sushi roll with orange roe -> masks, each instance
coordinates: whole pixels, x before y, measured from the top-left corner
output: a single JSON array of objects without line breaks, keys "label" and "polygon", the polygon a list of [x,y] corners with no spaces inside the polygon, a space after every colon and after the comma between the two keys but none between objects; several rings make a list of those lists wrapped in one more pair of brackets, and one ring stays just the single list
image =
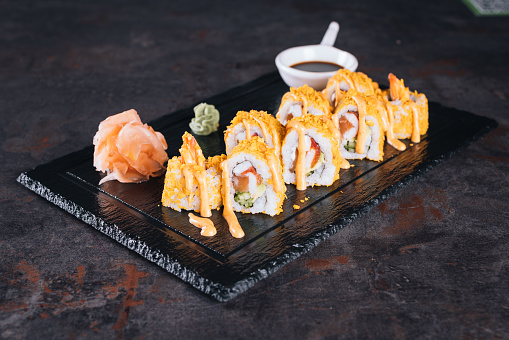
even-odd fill
[{"label": "sushi roll with orange roe", "polygon": [[284,126],[294,117],[299,117],[306,114],[331,116],[331,107],[327,99],[323,93],[315,90],[307,85],[295,88],[291,87],[289,92],[285,93],[282,98],[281,103],[276,116],[280,123]]},{"label": "sushi roll with orange roe", "polygon": [[180,156],[176,156],[168,161],[162,198],[162,205],[178,211],[187,210],[199,212],[202,217],[211,217],[211,209],[218,209],[222,206],[221,185],[221,175],[220,164],[226,157],[226,155],[221,155],[205,158],[200,147],[193,136],[186,131],[182,137],[183,144],[180,150]]},{"label": "sushi roll with orange roe", "polygon": [[282,205],[285,197],[286,187],[282,178],[282,168],[280,160],[276,155],[274,148],[269,148],[265,143],[261,137],[257,136],[247,140],[241,140],[231,151],[222,165],[223,171],[224,194],[225,209],[230,208],[234,211],[245,213],[263,213],[273,216],[282,212]]},{"label": "sushi roll with orange roe", "polygon": [[248,139],[252,137],[260,137],[269,147],[274,148],[277,155],[279,157],[281,150],[281,143],[283,128],[280,122],[272,115],[264,111],[250,110],[252,111],[239,111],[233,119],[225,131],[224,136],[226,148],[226,154],[229,154],[234,147],[242,140]]},{"label": "sushi roll with orange roe", "polygon": [[341,153],[345,159],[363,159],[365,158],[376,161],[382,161],[384,153],[383,149],[385,137],[385,130],[387,125],[384,108],[376,97],[363,94],[356,90],[350,89],[345,95],[335,110],[332,119],[340,131],[341,135]]},{"label": "sushi roll with orange roe", "polygon": [[304,190],[309,186],[331,186],[339,177],[340,168],[346,167],[340,152],[339,145],[340,133],[329,118],[324,116],[305,115],[291,119],[286,127],[286,134],[283,142],[282,153],[284,168],[283,178],[287,184],[295,184],[298,190]]},{"label": "sushi roll with orange roe", "polygon": [[376,95],[380,93],[379,85],[363,72],[353,72],[347,69],[341,69],[336,72],[334,76],[329,79],[327,83],[326,88],[322,91],[334,109],[350,89],[354,89],[366,95]]},{"label": "sushi roll with orange roe", "polygon": [[428,116],[428,101],[425,95],[416,91],[411,91],[405,85],[403,79],[398,79],[394,74],[390,73],[388,77],[390,88],[382,92],[381,98],[384,102],[386,106],[391,119],[394,136],[399,139],[406,139],[410,138],[412,142],[416,143],[420,142],[422,135],[426,134],[429,125]]}]

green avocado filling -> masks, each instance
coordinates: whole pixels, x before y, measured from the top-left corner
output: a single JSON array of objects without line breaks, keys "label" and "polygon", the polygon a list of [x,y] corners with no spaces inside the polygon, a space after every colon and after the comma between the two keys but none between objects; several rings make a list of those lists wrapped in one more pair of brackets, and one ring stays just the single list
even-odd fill
[{"label": "green avocado filling", "polygon": [[354,137],[352,140],[346,141],[348,142],[344,145],[346,150],[349,152],[355,152],[356,142],[357,138]]},{"label": "green avocado filling", "polygon": [[[355,150],[357,138],[355,136],[354,138],[348,141],[347,142],[344,146],[347,151],[352,153],[356,152]],[[366,131],[367,135],[370,135],[372,131],[371,131],[370,127],[366,125]]]},{"label": "green avocado filling", "polygon": [[252,197],[249,192],[236,192],[234,195],[234,201],[243,206],[246,208],[251,208],[253,205],[255,200],[261,196],[262,196],[266,189],[266,185],[262,183],[262,184],[258,185],[255,193]]}]

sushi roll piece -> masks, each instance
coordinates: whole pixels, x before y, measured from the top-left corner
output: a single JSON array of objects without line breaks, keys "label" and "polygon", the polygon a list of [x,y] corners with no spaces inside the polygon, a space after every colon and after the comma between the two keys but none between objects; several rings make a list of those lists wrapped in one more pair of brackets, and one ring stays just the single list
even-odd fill
[{"label": "sushi roll piece", "polygon": [[341,135],[341,140],[340,147],[342,156],[346,159],[362,159],[366,158],[375,161],[383,161],[383,149],[385,137],[385,128],[388,124],[384,119],[385,112],[377,97],[365,95],[356,90],[352,89],[346,93],[331,118],[340,131]]},{"label": "sushi roll piece", "polygon": [[306,114],[331,116],[331,108],[329,103],[325,96],[321,91],[317,91],[307,85],[304,85],[296,88],[291,87],[289,92],[285,93],[282,98],[281,103],[276,116],[280,123],[284,126],[294,117],[299,117]]},{"label": "sushi roll piece", "polygon": [[280,122],[273,115],[269,114],[265,111],[260,111],[253,110],[249,111],[239,111],[233,119],[225,131],[224,137],[226,148],[226,154],[229,154],[234,147],[242,140],[257,136],[261,138],[269,147],[274,148],[278,157],[280,156],[281,148],[281,143],[283,128]]},{"label": "sushi roll piece", "polygon": [[282,152],[282,156],[284,168],[283,177],[286,184],[296,184],[297,190],[304,190],[309,186],[331,186],[339,177],[340,168],[348,167],[343,158],[340,152],[339,146],[340,134],[329,117],[323,116],[306,115],[294,118],[286,125],[286,134],[283,141]]},{"label": "sushi roll piece", "polygon": [[218,209],[222,206],[221,183],[221,170],[220,165],[223,160],[226,159],[226,155],[218,155],[205,159],[200,147],[193,136],[186,131],[182,137],[183,144],[180,150],[180,156],[176,156],[168,161],[162,198],[162,205],[178,211],[186,210],[199,212],[202,217],[211,217],[211,209]]},{"label": "sushi roll piece", "polygon": [[326,88],[322,91],[328,100],[331,106],[335,108],[350,89],[354,89],[364,94],[371,95],[378,95],[381,91],[377,83],[364,73],[360,72],[353,72],[347,69],[341,69],[337,71],[335,75],[328,80]]},{"label": "sushi roll piece", "polygon": [[382,97],[387,108],[392,130],[395,138],[400,139],[406,139],[410,138],[412,142],[419,143],[422,135],[426,134],[429,125],[428,116],[428,101],[425,95],[416,91],[411,91],[405,85],[403,79],[398,79],[394,74],[390,73],[388,77],[390,88],[382,92]]},{"label": "sushi roll piece", "polygon": [[238,145],[234,147],[223,164],[223,181],[224,189],[223,198],[225,210],[230,209],[237,212],[248,213],[263,213],[273,216],[279,214],[282,210],[282,205],[285,197],[286,187],[283,181],[282,174],[282,168],[280,160],[276,155],[274,149],[267,146],[261,137],[256,136],[248,140],[241,140]]}]

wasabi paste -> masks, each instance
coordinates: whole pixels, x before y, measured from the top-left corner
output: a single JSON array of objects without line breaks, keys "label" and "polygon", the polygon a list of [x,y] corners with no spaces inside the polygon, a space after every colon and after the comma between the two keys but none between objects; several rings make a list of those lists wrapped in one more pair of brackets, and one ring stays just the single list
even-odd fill
[{"label": "wasabi paste", "polygon": [[191,121],[189,125],[193,133],[200,135],[208,135],[218,130],[219,123],[219,111],[212,105],[204,103],[201,103],[194,107],[195,117]]}]

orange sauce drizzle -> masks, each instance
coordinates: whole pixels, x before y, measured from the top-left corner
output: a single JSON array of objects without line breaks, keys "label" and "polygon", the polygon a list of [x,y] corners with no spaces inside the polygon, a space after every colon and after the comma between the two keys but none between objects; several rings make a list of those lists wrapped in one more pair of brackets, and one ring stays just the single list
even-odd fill
[{"label": "orange sauce drizzle", "polygon": [[[200,214],[204,217],[211,217],[211,212],[208,197],[208,187],[206,181],[205,159],[201,150],[195,146],[197,146],[195,138],[188,134],[184,141],[183,145],[180,151],[184,165],[182,171],[184,176],[186,189],[191,192],[187,200],[190,206],[194,196],[193,188],[194,188],[193,182],[195,177],[197,180],[200,193]],[[196,166],[201,167],[202,170],[196,169]]]},{"label": "orange sauce drizzle", "polygon": [[339,111],[336,112],[331,115],[331,119],[334,123],[335,126],[338,131],[339,131],[340,127],[339,126]]},{"label": "orange sauce drizzle", "polygon": [[335,94],[334,103],[333,101],[334,106],[340,105],[339,104],[340,100],[339,95],[341,92],[340,87],[340,83],[337,81],[335,81],[334,84],[334,96]]},{"label": "orange sauce drizzle", "polygon": [[193,188],[193,184],[194,176],[192,172],[187,165],[184,165],[183,169],[182,167],[182,172],[184,176],[185,183],[185,187],[190,193],[189,197],[188,198],[188,203],[190,206],[194,196]]},{"label": "orange sauce drizzle", "polygon": [[206,178],[206,172],[207,171],[203,170],[196,173],[195,174],[196,179],[197,179],[200,192],[200,215],[204,217],[210,217],[211,215],[211,211],[208,198],[208,188]]},{"label": "orange sauce drizzle", "polygon": [[341,163],[340,166],[341,169],[349,169],[351,166],[347,159],[345,159],[343,158]]},{"label": "orange sauce drizzle", "polygon": [[288,97],[294,98],[292,99],[295,101],[302,101],[302,115],[304,115],[308,113],[307,106],[308,108],[307,98],[306,100],[305,96],[301,93],[298,95],[288,92]]},{"label": "orange sauce drizzle", "polygon": [[193,171],[190,169],[194,166],[185,165],[183,168],[183,172],[185,180],[185,185],[187,190],[191,192],[188,199],[189,205],[191,204],[194,195],[193,191],[193,179],[196,178],[198,182],[198,186],[200,193],[200,215],[204,217],[211,217],[211,211],[208,198],[208,188],[206,180],[206,170]]},{"label": "orange sauce drizzle", "polygon": [[262,131],[263,138],[266,143],[267,144],[269,140],[269,138],[268,140],[269,134],[267,128],[264,122],[262,121],[261,121],[255,117],[252,117],[258,124],[260,128]]},{"label": "orange sauce drizzle", "polygon": [[302,101],[302,115],[304,115],[308,113],[308,105],[307,100],[301,93],[300,98]]},{"label": "orange sauce drizzle", "polygon": [[383,132],[388,131],[389,127],[389,121],[388,112],[386,108],[382,105],[380,100],[376,100],[375,102],[379,113],[381,118]]},{"label": "orange sauce drizzle", "polygon": [[352,89],[356,88],[354,84],[352,79],[350,77],[343,74],[340,80],[335,80],[335,96],[336,100],[335,101],[335,105],[338,105],[340,100],[339,96],[341,93],[340,86],[341,80],[345,80],[345,83],[346,81],[351,89]]},{"label": "orange sauce drizzle", "polygon": [[361,91],[361,89],[359,85],[360,85],[359,82],[360,84],[360,80],[357,76],[357,78],[352,79],[352,81],[354,85],[354,87],[353,88],[359,91]]},{"label": "orange sauce drizzle", "polygon": [[276,162],[275,155],[273,154],[269,154],[267,158],[268,165],[272,174],[272,180],[274,191],[277,193],[281,191],[282,191],[282,181],[276,168]]},{"label": "orange sauce drizzle", "polygon": [[334,139],[340,139],[341,137],[340,130],[339,132],[339,127],[335,125],[335,124],[331,118],[325,115],[322,115],[321,118],[326,124],[329,131]]},{"label": "orange sauce drizzle", "polygon": [[388,127],[386,131],[387,139],[388,143],[395,148],[400,151],[404,151],[406,148],[405,144],[400,141],[394,136],[393,127],[394,116],[392,106],[387,100],[386,102],[387,113],[388,119]]},{"label": "orange sauce drizzle", "polygon": [[355,86],[353,80],[352,81],[351,76],[347,76],[345,75],[344,74],[343,79],[349,84],[350,88],[355,88]]},{"label": "orange sauce drizzle", "polygon": [[217,232],[216,228],[215,228],[213,223],[210,219],[198,217],[191,213],[188,214],[189,218],[189,222],[195,226],[201,229],[201,235],[209,237],[214,236]]},{"label": "orange sauce drizzle", "polygon": [[236,238],[242,238],[245,234],[241,227],[235,214],[232,207],[230,191],[230,176],[228,172],[227,165],[227,159],[221,163],[222,174],[223,188],[224,192],[223,197],[223,216],[226,220],[229,226],[229,230],[232,236]]},{"label": "orange sauce drizzle", "polygon": [[[331,117],[326,120],[328,120],[327,124],[329,129],[333,134],[334,138],[338,139],[338,143],[340,143],[341,137],[341,135],[339,129],[339,112],[335,112]],[[342,157],[341,153],[339,153],[342,159],[340,164],[340,168],[343,169],[348,169],[350,168],[350,164],[347,160]],[[332,127],[334,127],[334,132],[332,132]]]},{"label": "orange sauce drizzle", "polygon": [[[339,119],[337,124],[336,125],[334,117],[338,117],[338,113],[332,115],[332,117],[324,116],[326,115],[321,116],[323,121],[327,124],[327,127],[334,139],[338,140],[338,144],[340,142],[341,138],[341,134],[339,130]],[[342,157],[341,153],[338,154],[341,158],[340,168],[344,169],[348,169],[350,168],[350,164],[347,160]]]},{"label": "orange sauce drizzle", "polygon": [[242,121],[245,128],[246,134],[246,139],[250,139],[251,138],[250,127],[249,123],[244,120]]}]

